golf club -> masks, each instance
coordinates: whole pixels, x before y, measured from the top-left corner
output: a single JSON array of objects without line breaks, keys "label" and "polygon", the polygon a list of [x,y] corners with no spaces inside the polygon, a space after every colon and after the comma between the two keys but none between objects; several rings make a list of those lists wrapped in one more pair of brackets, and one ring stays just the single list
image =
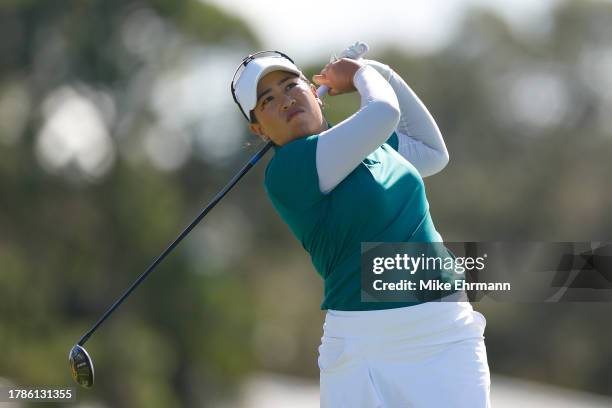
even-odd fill
[{"label": "golf club", "polygon": [[81,386],[88,388],[92,387],[94,383],[94,366],[91,358],[83,346],[91,336],[99,327],[121,304],[136,288],[163,260],[182,240],[206,215],[237,183],[259,160],[272,147],[273,143],[269,141],[261,150],[252,157],[249,161],[229,182],[168,247],[134,282],[124,293],[121,297],[117,299],[88,332],[85,333],[73,348],[69,351],[69,363],[74,381]]}]

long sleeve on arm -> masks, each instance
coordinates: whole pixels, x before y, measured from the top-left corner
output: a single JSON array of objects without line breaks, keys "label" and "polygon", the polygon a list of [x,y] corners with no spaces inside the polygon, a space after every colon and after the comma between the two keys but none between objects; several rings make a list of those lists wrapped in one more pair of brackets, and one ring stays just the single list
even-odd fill
[{"label": "long sleeve on arm", "polygon": [[357,112],[332,128],[320,134],[317,144],[316,157],[316,165],[319,178],[320,192],[327,193],[332,190],[359,165],[364,158],[383,144],[398,125],[400,114],[400,109],[396,95],[389,83],[373,68],[366,65],[356,72],[353,81],[355,86],[361,97],[361,107]]},{"label": "long sleeve on arm", "polygon": [[441,133],[435,121],[425,106],[403,79],[388,66],[379,62],[371,60],[362,60],[369,66],[374,68],[389,82],[397,97],[400,106],[401,116],[396,131],[398,138],[398,151],[402,156],[416,167],[422,177],[432,175],[442,170],[449,161],[449,155]]}]

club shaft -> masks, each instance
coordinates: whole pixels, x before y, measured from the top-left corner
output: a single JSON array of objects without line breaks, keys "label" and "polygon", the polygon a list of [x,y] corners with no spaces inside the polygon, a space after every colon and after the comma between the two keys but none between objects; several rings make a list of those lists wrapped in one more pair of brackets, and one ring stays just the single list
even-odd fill
[{"label": "club shaft", "polygon": [[91,329],[80,338],[78,345],[83,346],[89,338],[98,328],[123,302],[139,285],[164,259],[183,239],[206,215],[234,186],[257,162],[272,146],[273,142],[268,142],[261,150],[252,157],[249,161],[227,184],[200,213],[166,249],[132,284],[112,305],[99,319]]}]

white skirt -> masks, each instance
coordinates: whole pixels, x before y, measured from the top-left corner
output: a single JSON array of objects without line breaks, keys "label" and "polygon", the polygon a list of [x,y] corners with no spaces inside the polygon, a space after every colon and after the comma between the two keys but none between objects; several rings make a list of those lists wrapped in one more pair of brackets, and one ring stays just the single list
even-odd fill
[{"label": "white skirt", "polygon": [[321,407],[346,408],[369,407],[400,408],[409,407],[453,407],[480,408],[490,407],[490,377],[484,341],[486,320],[481,313],[474,311],[464,292],[457,292],[445,298],[452,301],[435,301],[408,307],[370,311],[339,311],[329,310],[326,315],[324,333],[319,351],[320,385]]}]

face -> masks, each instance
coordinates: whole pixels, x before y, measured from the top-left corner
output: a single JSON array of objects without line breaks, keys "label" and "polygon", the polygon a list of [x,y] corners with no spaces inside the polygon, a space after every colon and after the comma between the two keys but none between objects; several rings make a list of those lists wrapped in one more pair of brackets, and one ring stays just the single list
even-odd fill
[{"label": "face", "polygon": [[327,128],[327,124],[323,117],[322,111],[316,96],[316,89],[294,74],[283,71],[274,71],[267,74],[259,81],[257,89],[257,104],[253,111],[257,122],[250,124],[251,131],[263,137],[271,140],[276,144],[281,146],[293,140],[306,136],[319,133]]}]

